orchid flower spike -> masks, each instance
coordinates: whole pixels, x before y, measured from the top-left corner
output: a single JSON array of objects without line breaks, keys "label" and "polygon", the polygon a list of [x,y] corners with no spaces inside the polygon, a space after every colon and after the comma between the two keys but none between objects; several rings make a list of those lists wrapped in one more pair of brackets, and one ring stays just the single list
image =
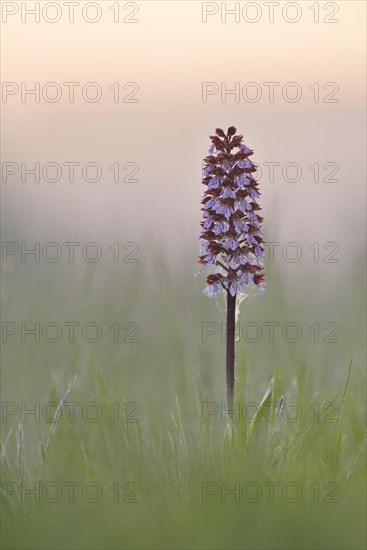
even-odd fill
[{"label": "orchid flower spike", "polygon": [[244,144],[242,135],[236,135],[236,128],[232,125],[226,133],[218,127],[214,136],[210,136],[212,144],[209,150],[209,155],[204,158],[203,178],[202,182],[206,187],[202,201],[203,219],[201,223],[202,254],[199,261],[203,268],[212,268],[213,272],[207,276],[207,285],[204,292],[211,297],[226,289],[233,297],[240,293],[245,293],[246,285],[254,285],[260,293],[264,293],[264,276],[263,269],[264,245],[261,225],[263,218],[257,213],[261,209],[257,201],[260,195],[258,185],[253,175],[257,168],[250,159],[254,152]]}]

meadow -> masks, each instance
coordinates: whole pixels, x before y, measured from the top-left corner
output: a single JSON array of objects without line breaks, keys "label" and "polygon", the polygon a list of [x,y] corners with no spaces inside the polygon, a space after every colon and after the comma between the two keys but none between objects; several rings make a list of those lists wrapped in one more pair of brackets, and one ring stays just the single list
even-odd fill
[{"label": "meadow", "polygon": [[[1,442],[1,546],[5,549],[224,549],[365,549],[365,374],[361,268],[357,261],[349,292],[338,293],[334,286],[318,297],[310,281],[310,270],[292,283],[303,291],[293,292],[279,265],[266,263],[268,289],[264,296],[251,296],[241,304],[238,320],[236,371],[236,411],[230,415],[225,411],[224,335],[224,299],[210,300],[202,294],[204,278],[195,276],[196,250],[184,251],[184,261],[174,268],[160,247],[152,248],[139,263],[53,264],[8,262],[3,265],[2,289],[3,343]],[[39,342],[28,332],[39,321]],[[4,322],[17,322],[18,332],[9,324],[4,343]],[[338,279],[339,288],[345,288],[346,276]],[[71,338],[71,323],[78,323]]]},{"label": "meadow", "polygon": [[[1,270],[0,548],[7,550],[360,550],[366,549],[366,376],[365,203],[365,3],[358,0],[280,2],[114,1],[84,2],[3,2],[1,57],[5,90],[2,99],[2,247]],[[195,277],[198,266],[203,160],[215,128],[235,124],[254,154],[264,219],[266,292],[245,298],[238,311],[234,411],[226,411],[226,304],[223,296],[204,296],[205,274]],[[76,258],[70,260],[72,242]]]}]

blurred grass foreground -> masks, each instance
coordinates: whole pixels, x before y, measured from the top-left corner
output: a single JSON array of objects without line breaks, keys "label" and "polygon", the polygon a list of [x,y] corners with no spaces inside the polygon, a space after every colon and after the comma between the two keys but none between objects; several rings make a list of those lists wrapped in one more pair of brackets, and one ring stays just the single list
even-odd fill
[{"label": "blurred grass foreground", "polygon": [[[1,429],[1,546],[5,549],[242,549],[366,549],[364,522],[366,517],[364,324],[361,305],[362,285],[357,277],[348,293],[333,290],[318,297],[303,280],[298,283],[303,292],[288,292],[274,267],[267,266],[269,286],[264,297],[249,298],[240,306],[236,368],[236,410],[228,415],[224,402],[224,303],[202,296],[203,280],[192,275],[195,258],[189,255],[185,270],[170,270],[163,255],[144,264],[95,264],[82,270],[76,265],[61,266],[24,264],[20,271],[10,261],[3,265],[3,349]],[[340,280],[340,289],[348,283]]]}]

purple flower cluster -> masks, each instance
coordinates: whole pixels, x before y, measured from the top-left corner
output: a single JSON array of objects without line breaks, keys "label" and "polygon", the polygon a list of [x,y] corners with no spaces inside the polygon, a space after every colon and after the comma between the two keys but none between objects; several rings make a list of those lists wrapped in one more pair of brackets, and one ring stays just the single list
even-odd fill
[{"label": "purple flower cluster", "polygon": [[212,143],[208,155],[204,160],[203,177],[202,181],[206,188],[202,202],[203,218],[200,237],[203,241],[202,254],[198,262],[205,267],[215,266],[215,271],[207,277],[207,286],[204,292],[212,297],[223,289],[228,290],[232,296],[245,292],[244,285],[255,285],[260,293],[264,293],[264,276],[262,259],[264,255],[263,233],[261,229],[262,217],[256,213],[261,209],[257,202],[260,194],[257,183],[252,174],[257,169],[249,158],[254,152],[243,143],[243,135],[236,135],[236,128],[231,126],[225,135],[224,130],[217,128],[215,136],[210,136]]}]

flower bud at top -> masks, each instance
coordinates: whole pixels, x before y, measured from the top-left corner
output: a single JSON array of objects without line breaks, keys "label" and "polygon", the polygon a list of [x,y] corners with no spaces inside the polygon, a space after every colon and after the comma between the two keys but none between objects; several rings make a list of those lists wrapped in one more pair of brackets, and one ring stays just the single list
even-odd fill
[{"label": "flower bud at top", "polygon": [[218,127],[215,136],[209,136],[212,142],[208,156],[204,158],[203,178],[202,182],[206,187],[202,201],[203,219],[201,223],[202,229],[200,236],[203,243],[199,263],[203,265],[203,269],[213,266],[215,271],[207,277],[207,285],[204,292],[210,296],[214,296],[223,289],[228,290],[232,296],[245,292],[245,285],[254,285],[260,293],[264,293],[264,276],[262,259],[264,255],[263,233],[261,229],[262,217],[257,213],[261,208],[256,201],[260,195],[258,185],[252,174],[257,169],[249,158],[254,152],[244,144],[242,135],[236,135],[236,128],[232,125],[226,133]]}]

